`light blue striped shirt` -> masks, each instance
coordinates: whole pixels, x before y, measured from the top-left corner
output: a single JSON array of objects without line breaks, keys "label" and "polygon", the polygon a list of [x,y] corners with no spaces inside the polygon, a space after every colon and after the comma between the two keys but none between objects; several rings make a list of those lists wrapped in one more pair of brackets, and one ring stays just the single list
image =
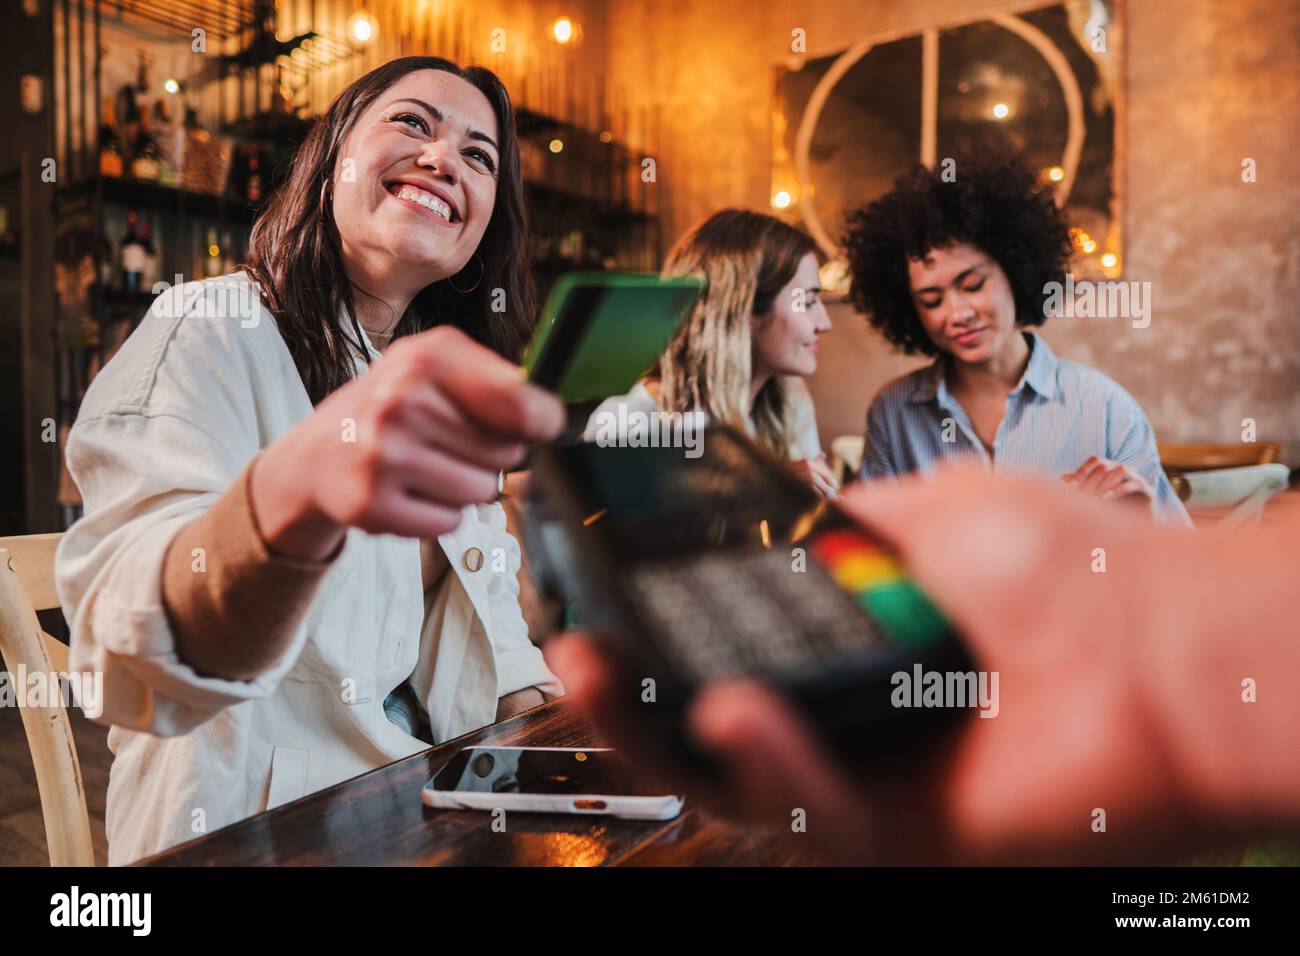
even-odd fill
[{"label": "light blue striped shirt", "polygon": [[948,390],[943,372],[944,359],[890,383],[877,395],[868,412],[866,444],[860,476],[867,480],[931,469],[942,460],[971,455],[990,469],[1029,472],[1057,477],[1076,470],[1089,456],[1096,455],[1132,467],[1155,491],[1154,512],[1161,524],[1191,528],[1191,521],[1161,467],[1153,429],[1139,405],[1118,383],[1095,369],[1057,357],[1040,337],[1025,333],[1032,352],[1023,377],[1007,398],[1006,410],[995,437],[991,456],[976,434],[967,413]]}]

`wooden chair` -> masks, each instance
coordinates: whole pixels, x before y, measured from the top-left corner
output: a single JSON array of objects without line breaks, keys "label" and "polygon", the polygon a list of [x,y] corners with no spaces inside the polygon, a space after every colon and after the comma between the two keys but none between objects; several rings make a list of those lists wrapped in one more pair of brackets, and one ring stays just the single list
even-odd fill
[{"label": "wooden chair", "polygon": [[[0,537],[0,655],[14,682],[20,665],[29,673],[67,672],[68,648],[41,629],[35,611],[60,607],[54,583],[54,554],[61,534]],[[52,706],[19,708],[30,750],[40,795],[51,866],[94,866],[94,855],[84,787],[69,715],[56,694],[48,701]],[[19,694],[26,688],[14,686]]]},{"label": "wooden chair", "polygon": [[1158,451],[1163,468],[1180,472],[1252,466],[1277,462],[1281,454],[1281,445],[1275,442],[1243,443],[1221,445],[1203,444],[1158,444]]}]

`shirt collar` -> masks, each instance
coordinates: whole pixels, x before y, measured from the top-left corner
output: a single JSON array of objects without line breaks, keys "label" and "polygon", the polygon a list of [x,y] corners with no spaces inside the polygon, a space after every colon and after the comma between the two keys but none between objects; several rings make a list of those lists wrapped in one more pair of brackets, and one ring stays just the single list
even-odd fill
[{"label": "shirt collar", "polygon": [[1041,397],[1049,400],[1056,397],[1059,360],[1040,336],[1025,332],[1026,339],[1031,349],[1030,360],[1018,388],[1027,384]]},{"label": "shirt collar", "polygon": [[[1041,337],[1025,332],[1025,339],[1030,348],[1030,358],[1025,371],[1013,392],[1017,393],[1027,384],[1035,393],[1046,399],[1055,398],[1057,393],[1057,370],[1060,362]],[[945,376],[946,357],[941,356],[917,378],[915,387],[909,401],[915,404],[930,402],[947,396]]]}]

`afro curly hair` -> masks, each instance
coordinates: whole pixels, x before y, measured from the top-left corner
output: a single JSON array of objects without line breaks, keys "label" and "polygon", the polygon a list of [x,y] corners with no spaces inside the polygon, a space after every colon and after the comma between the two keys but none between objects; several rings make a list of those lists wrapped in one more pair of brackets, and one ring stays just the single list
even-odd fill
[{"label": "afro curly hair", "polygon": [[1040,185],[1031,169],[1019,159],[1005,155],[957,162],[955,181],[945,182],[940,170],[918,166],[896,180],[894,190],[850,214],[843,244],[848,260],[851,302],[889,342],[906,354],[937,355],[937,351],[923,327],[915,309],[908,274],[908,259],[920,259],[933,249],[966,242],[990,256],[1005,272],[1014,297],[1017,325],[1041,325],[1044,321],[1045,283],[1063,281],[1073,248],[1067,219],[1054,201],[1051,186]]}]

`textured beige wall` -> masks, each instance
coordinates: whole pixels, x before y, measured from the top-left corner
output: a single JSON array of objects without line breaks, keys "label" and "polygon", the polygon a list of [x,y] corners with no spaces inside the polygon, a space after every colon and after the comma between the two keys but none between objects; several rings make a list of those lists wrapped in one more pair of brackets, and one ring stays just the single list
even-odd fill
[{"label": "textured beige wall", "polygon": [[[1300,463],[1300,66],[1300,2],[1286,0],[1128,0],[1126,278],[1152,282],[1152,322],[1145,330],[1117,320],[1053,320],[1044,335],[1060,354],[1093,365],[1124,384],[1146,408],[1162,441],[1239,441],[1243,417],[1255,418],[1260,440],[1283,440],[1289,463]],[[664,134],[657,167],[666,206],[665,239],[725,204],[765,208],[768,192],[772,65],[787,54],[792,28],[805,28],[810,53],[833,51],[862,36],[903,32],[1023,6],[986,0],[806,0],[744,5],[714,0],[625,0],[610,4],[607,26],[610,74],[646,103],[662,103]],[[917,363],[894,355],[847,305],[831,309],[835,328],[813,385],[824,441],[834,434],[860,431],[867,401],[884,382]],[[1256,159],[1258,182],[1241,182],[1242,158]]]}]

